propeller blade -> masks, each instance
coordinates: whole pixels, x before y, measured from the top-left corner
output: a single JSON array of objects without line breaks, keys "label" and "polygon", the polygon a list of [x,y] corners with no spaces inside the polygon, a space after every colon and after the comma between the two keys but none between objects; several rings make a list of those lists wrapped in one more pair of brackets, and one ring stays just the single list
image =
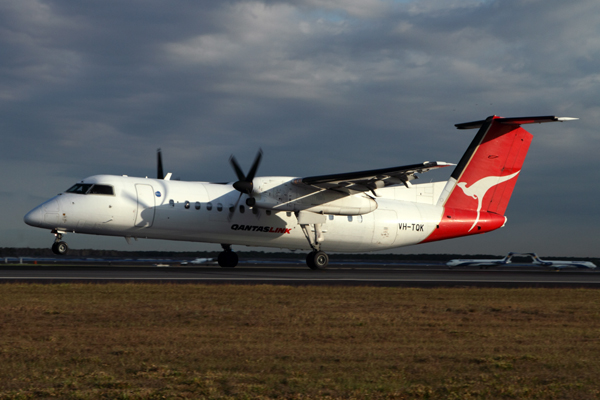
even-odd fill
[{"label": "propeller blade", "polygon": [[253,180],[256,173],[261,160],[263,154],[262,149],[259,149],[259,152],[258,152],[254,162],[246,178],[246,181],[251,181]]},{"label": "propeller blade", "polygon": [[162,161],[161,149],[159,147],[157,150],[157,179],[164,179],[164,175]]},{"label": "propeller blade", "polygon": [[232,155],[230,158],[230,162],[237,176],[239,181],[244,181],[246,178],[244,174],[236,160],[234,156]]},{"label": "propeller blade", "polygon": [[252,208],[252,213],[255,215],[256,219],[260,219],[261,215],[261,210],[257,208]]},{"label": "propeller blade", "polygon": [[244,193],[240,193],[240,194],[234,206],[233,205],[233,209],[231,209],[228,215],[228,222],[231,222],[231,220],[236,211],[240,200],[243,194]]}]

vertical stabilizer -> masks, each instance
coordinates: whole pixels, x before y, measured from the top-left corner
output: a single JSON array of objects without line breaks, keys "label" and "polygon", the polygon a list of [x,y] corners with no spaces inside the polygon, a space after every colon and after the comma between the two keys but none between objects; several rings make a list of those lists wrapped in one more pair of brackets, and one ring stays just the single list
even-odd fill
[{"label": "vertical stabilizer", "polygon": [[436,228],[423,242],[428,242],[488,232],[504,226],[506,219],[504,215],[530,145],[533,135],[521,128],[522,124],[572,120],[577,118],[559,118],[552,116],[513,118],[506,118],[491,116],[485,120],[455,125],[460,129],[480,128],[478,132],[453,172],[442,193],[437,204],[443,209],[440,221]]},{"label": "vertical stabilizer", "polygon": [[[514,119],[508,119],[492,116],[483,121],[477,134],[453,172],[449,181],[440,198],[438,205],[454,209],[486,211],[501,215],[504,214],[529,148],[533,136],[517,123],[504,121]],[[463,129],[473,126],[469,124],[460,124],[456,126]]]}]

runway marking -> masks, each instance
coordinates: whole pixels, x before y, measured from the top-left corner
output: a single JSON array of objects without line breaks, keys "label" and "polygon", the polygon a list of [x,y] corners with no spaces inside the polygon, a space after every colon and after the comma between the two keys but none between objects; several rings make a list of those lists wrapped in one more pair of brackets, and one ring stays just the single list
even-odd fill
[{"label": "runway marking", "polygon": [[536,281],[510,280],[486,280],[464,279],[446,279],[442,280],[436,279],[373,279],[343,278],[339,279],[319,278],[220,278],[216,277],[190,278],[170,278],[166,277],[148,278],[136,278],[138,277],[124,278],[119,277],[111,278],[77,277],[0,277],[0,280],[76,280],[99,281],[128,281],[133,280],[142,281],[146,280],[151,281],[167,280],[172,281],[269,281],[297,282],[299,281],[316,282],[338,282],[342,281],[351,282],[405,282],[458,283],[510,283],[539,284],[585,284],[587,285],[596,284],[600,285],[600,282],[561,280],[557,281],[553,280]]}]

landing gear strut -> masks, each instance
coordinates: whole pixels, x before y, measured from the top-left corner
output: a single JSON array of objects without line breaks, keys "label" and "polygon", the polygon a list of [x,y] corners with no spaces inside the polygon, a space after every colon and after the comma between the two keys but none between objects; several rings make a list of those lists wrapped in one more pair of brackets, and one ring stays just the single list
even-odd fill
[{"label": "landing gear strut", "polygon": [[55,241],[53,244],[51,248],[53,253],[57,255],[66,255],[68,251],[68,247],[66,243],[67,242],[62,241],[62,233],[54,231],[53,232],[55,235]]},{"label": "landing gear strut", "polygon": [[313,251],[307,255],[306,262],[310,269],[315,270],[325,269],[329,262],[329,258],[327,254],[321,250],[321,243],[324,239],[321,230],[321,223],[313,223],[314,235],[311,235],[309,224],[301,224],[301,227],[306,238]]},{"label": "landing gear strut", "polygon": [[218,263],[221,267],[226,268],[234,268],[238,263],[238,258],[237,254],[232,251],[231,245],[227,244],[221,244],[224,251],[219,254],[218,259]]}]

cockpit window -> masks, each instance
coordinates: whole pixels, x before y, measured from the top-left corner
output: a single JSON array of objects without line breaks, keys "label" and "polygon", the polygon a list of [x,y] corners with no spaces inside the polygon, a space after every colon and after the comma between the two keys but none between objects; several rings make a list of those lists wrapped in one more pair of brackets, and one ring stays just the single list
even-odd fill
[{"label": "cockpit window", "polygon": [[113,187],[106,185],[78,183],[69,188],[66,192],[68,193],[83,194],[93,194],[112,195],[114,194]]},{"label": "cockpit window", "polygon": [[92,194],[113,195],[114,194],[112,186],[95,184],[88,193]]},{"label": "cockpit window", "polygon": [[86,194],[93,185],[89,184],[77,183],[70,188],[66,191],[67,193]]}]

